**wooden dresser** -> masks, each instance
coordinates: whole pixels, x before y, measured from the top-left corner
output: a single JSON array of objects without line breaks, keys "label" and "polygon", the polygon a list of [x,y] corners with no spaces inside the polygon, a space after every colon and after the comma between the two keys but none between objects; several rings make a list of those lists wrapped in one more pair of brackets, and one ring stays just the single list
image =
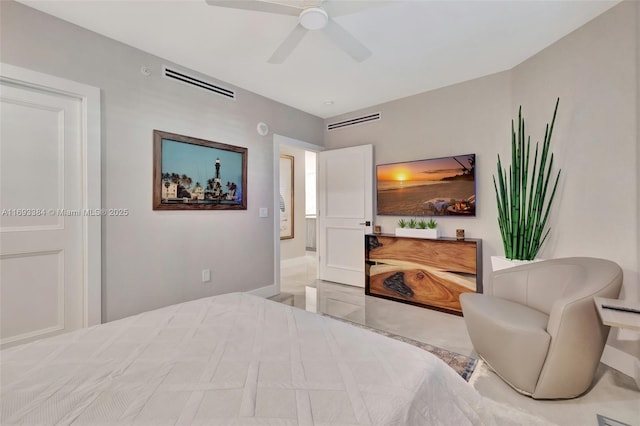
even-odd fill
[{"label": "wooden dresser", "polygon": [[462,315],[459,299],[460,294],[466,292],[482,292],[482,241],[478,239],[457,240],[452,238],[426,239],[403,237],[386,234],[366,234],[365,239],[365,293],[369,295],[389,299],[455,314]]}]

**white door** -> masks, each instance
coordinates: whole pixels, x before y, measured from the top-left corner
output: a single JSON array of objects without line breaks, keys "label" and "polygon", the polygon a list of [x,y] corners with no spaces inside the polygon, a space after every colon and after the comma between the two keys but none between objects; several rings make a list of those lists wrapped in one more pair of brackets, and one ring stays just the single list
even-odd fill
[{"label": "white door", "polygon": [[325,151],[318,153],[318,227],[319,279],[363,287],[365,282],[364,269],[365,250],[364,235],[371,231],[371,223],[373,219],[373,149],[372,144],[354,147]]},{"label": "white door", "polygon": [[0,85],[0,209],[2,213],[0,220],[0,344],[4,347],[83,327],[85,298],[83,280],[85,262],[83,244],[83,202],[82,101],[78,98],[3,81]]}]

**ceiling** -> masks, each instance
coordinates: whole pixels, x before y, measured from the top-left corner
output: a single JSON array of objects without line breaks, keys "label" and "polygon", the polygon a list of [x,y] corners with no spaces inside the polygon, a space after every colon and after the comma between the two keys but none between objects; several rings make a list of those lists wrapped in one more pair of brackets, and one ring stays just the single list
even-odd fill
[{"label": "ceiling", "polygon": [[[210,6],[203,0],[96,0],[92,1],[18,0],[24,4],[176,63],[323,118],[329,117],[509,69],[571,32],[618,3],[618,1],[523,1],[437,1],[425,0],[403,1],[327,0],[334,2],[348,1],[361,11],[337,17],[336,21],[372,51],[370,58],[358,63],[341,50],[321,31],[309,31],[283,64],[272,65],[266,61],[297,24],[297,17]],[[315,5],[321,0],[285,0],[289,5]]]}]

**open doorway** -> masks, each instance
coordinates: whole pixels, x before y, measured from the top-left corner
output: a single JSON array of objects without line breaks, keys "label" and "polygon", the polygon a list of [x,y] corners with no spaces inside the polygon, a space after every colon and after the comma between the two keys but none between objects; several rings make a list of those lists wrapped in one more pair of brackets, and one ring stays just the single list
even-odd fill
[{"label": "open doorway", "polygon": [[[300,258],[304,249],[306,259],[306,226],[307,222],[304,191],[304,183],[298,183],[295,191],[297,195],[291,203],[301,216],[297,221],[295,233],[299,236],[298,243],[299,250],[297,255],[291,256],[288,252],[281,255],[286,249],[280,239],[281,217],[279,207],[286,196],[281,198],[280,154],[290,153],[296,148],[301,150],[297,164],[305,163],[303,151],[311,151],[317,153],[316,169],[317,177],[317,212],[323,213],[317,215],[316,236],[316,252],[311,255],[316,271],[307,272],[304,279],[314,284],[318,278],[338,283],[364,287],[364,234],[371,232],[373,216],[372,196],[373,178],[373,145],[363,145],[325,151],[321,147],[274,134],[274,183],[273,204],[276,208],[274,219],[274,294],[281,293],[281,262],[290,259]],[[304,171],[294,166],[294,173],[304,178]],[[289,176],[292,172],[284,171],[282,176]],[[296,177],[290,177],[292,183]]]},{"label": "open doorway", "polygon": [[316,190],[317,156],[316,152],[285,144],[280,144],[279,189],[279,203],[275,206],[279,209],[280,221],[280,295],[291,297],[291,305],[304,309],[306,304],[306,287],[317,279],[318,264],[316,251],[317,247],[316,231],[317,195]]}]

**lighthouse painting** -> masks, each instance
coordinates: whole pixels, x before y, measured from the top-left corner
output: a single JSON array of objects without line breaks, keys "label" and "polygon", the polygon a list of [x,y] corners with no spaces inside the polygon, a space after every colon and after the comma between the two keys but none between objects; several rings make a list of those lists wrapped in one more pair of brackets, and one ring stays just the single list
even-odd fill
[{"label": "lighthouse painting", "polygon": [[154,132],[153,210],[205,210],[234,209],[247,210],[247,148],[155,130]]}]

